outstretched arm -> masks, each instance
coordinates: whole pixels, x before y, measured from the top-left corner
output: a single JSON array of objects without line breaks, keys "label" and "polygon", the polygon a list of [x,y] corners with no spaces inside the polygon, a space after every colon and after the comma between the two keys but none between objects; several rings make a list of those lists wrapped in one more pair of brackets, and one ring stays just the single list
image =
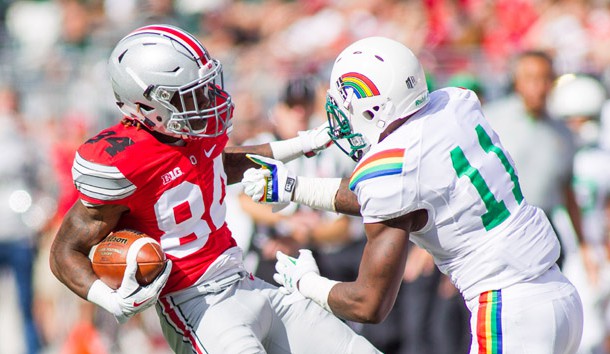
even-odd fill
[{"label": "outstretched arm", "polygon": [[262,144],[249,146],[233,146],[225,148],[223,158],[225,170],[228,179],[227,183],[232,184],[240,181],[245,171],[249,168],[258,166],[246,158],[245,154],[258,155],[275,159],[283,162],[287,162],[304,155],[308,157],[312,157],[322,150],[326,148],[331,144],[331,140],[328,134],[328,123],[324,122],[323,124],[314,129],[298,132],[298,136],[289,139]]},{"label": "outstretched arm", "polygon": [[298,259],[291,259],[280,253],[276,267],[277,273],[273,278],[289,291],[297,290],[303,295],[341,318],[364,323],[379,323],[385,319],[394,305],[401,282],[407,258],[409,237],[410,232],[418,229],[426,223],[427,215],[425,211],[420,210],[380,223],[365,224],[365,229],[367,236],[367,241],[361,261],[357,279],[352,282],[336,282],[320,276],[313,258],[309,253],[301,251]]}]

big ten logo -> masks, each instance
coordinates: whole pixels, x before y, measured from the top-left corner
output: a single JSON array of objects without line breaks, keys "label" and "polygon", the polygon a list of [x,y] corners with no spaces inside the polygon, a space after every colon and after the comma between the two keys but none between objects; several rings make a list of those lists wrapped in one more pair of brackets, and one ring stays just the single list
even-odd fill
[{"label": "big ten logo", "polygon": [[162,176],[163,185],[165,185],[169,183],[179,177],[183,175],[183,173],[179,167],[177,167]]}]

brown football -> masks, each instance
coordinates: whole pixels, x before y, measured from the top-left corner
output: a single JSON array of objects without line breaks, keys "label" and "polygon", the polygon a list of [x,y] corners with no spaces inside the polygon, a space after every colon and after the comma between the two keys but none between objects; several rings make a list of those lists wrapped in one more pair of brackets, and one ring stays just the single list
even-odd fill
[{"label": "brown football", "polygon": [[128,251],[135,241],[144,237],[146,239],[137,243],[143,242],[137,255],[138,269],[136,275],[137,282],[141,285],[146,285],[153,281],[162,270],[166,260],[165,255],[160,245],[157,241],[143,233],[132,230],[120,230],[110,234],[95,246],[91,257],[93,270],[98,277],[106,284],[113,289],[118,289],[121,284],[126,266],[126,259]]}]

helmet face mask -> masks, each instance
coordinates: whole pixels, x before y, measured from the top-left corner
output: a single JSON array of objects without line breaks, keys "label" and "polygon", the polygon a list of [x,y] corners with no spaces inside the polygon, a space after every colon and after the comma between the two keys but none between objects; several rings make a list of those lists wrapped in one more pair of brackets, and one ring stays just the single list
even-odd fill
[{"label": "helmet face mask", "polygon": [[341,150],[356,162],[360,160],[363,155],[367,152],[370,146],[366,141],[362,134],[354,132],[349,119],[346,115],[337,105],[336,101],[330,95],[327,95],[326,108],[327,116],[330,128],[329,133],[330,137]]},{"label": "helmet face mask", "polygon": [[109,66],[113,89],[119,107],[127,117],[138,121],[148,128],[163,134],[184,139],[193,139],[220,136],[230,128],[233,105],[230,95],[223,88],[223,76],[221,63],[211,58],[203,46],[192,36],[186,32],[174,27],[162,25],[153,25],[137,29],[121,40],[114,49],[109,61]]},{"label": "helmet face mask", "polygon": [[413,53],[405,46],[391,39],[380,37],[370,37],[355,42],[342,51],[335,61],[331,74],[326,107],[332,138],[336,145],[353,159],[359,161],[371,147],[379,142],[381,135],[393,121],[406,117],[418,111],[429,102],[428,90],[423,68]]},{"label": "helmet face mask", "polygon": [[[211,137],[223,134],[230,125],[230,122],[225,120],[231,115],[232,103],[229,94],[221,89],[222,82],[209,81],[205,78],[183,86],[172,93],[170,87],[158,86],[154,95],[156,99],[172,111],[171,115],[166,125],[166,129],[172,133],[192,137]],[[219,62],[215,68],[220,68]],[[218,75],[222,81],[222,74]],[[167,97],[171,97],[168,101]]]}]

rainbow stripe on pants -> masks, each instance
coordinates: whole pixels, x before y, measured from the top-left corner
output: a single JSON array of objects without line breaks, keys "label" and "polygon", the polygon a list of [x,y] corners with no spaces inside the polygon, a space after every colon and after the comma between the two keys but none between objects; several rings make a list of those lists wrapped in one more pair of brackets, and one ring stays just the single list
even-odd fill
[{"label": "rainbow stripe on pants", "polygon": [[479,299],[479,305],[477,317],[477,328],[478,354],[499,354],[503,353],[502,342],[502,322],[501,318],[502,302],[501,290],[491,290],[480,294]]}]

